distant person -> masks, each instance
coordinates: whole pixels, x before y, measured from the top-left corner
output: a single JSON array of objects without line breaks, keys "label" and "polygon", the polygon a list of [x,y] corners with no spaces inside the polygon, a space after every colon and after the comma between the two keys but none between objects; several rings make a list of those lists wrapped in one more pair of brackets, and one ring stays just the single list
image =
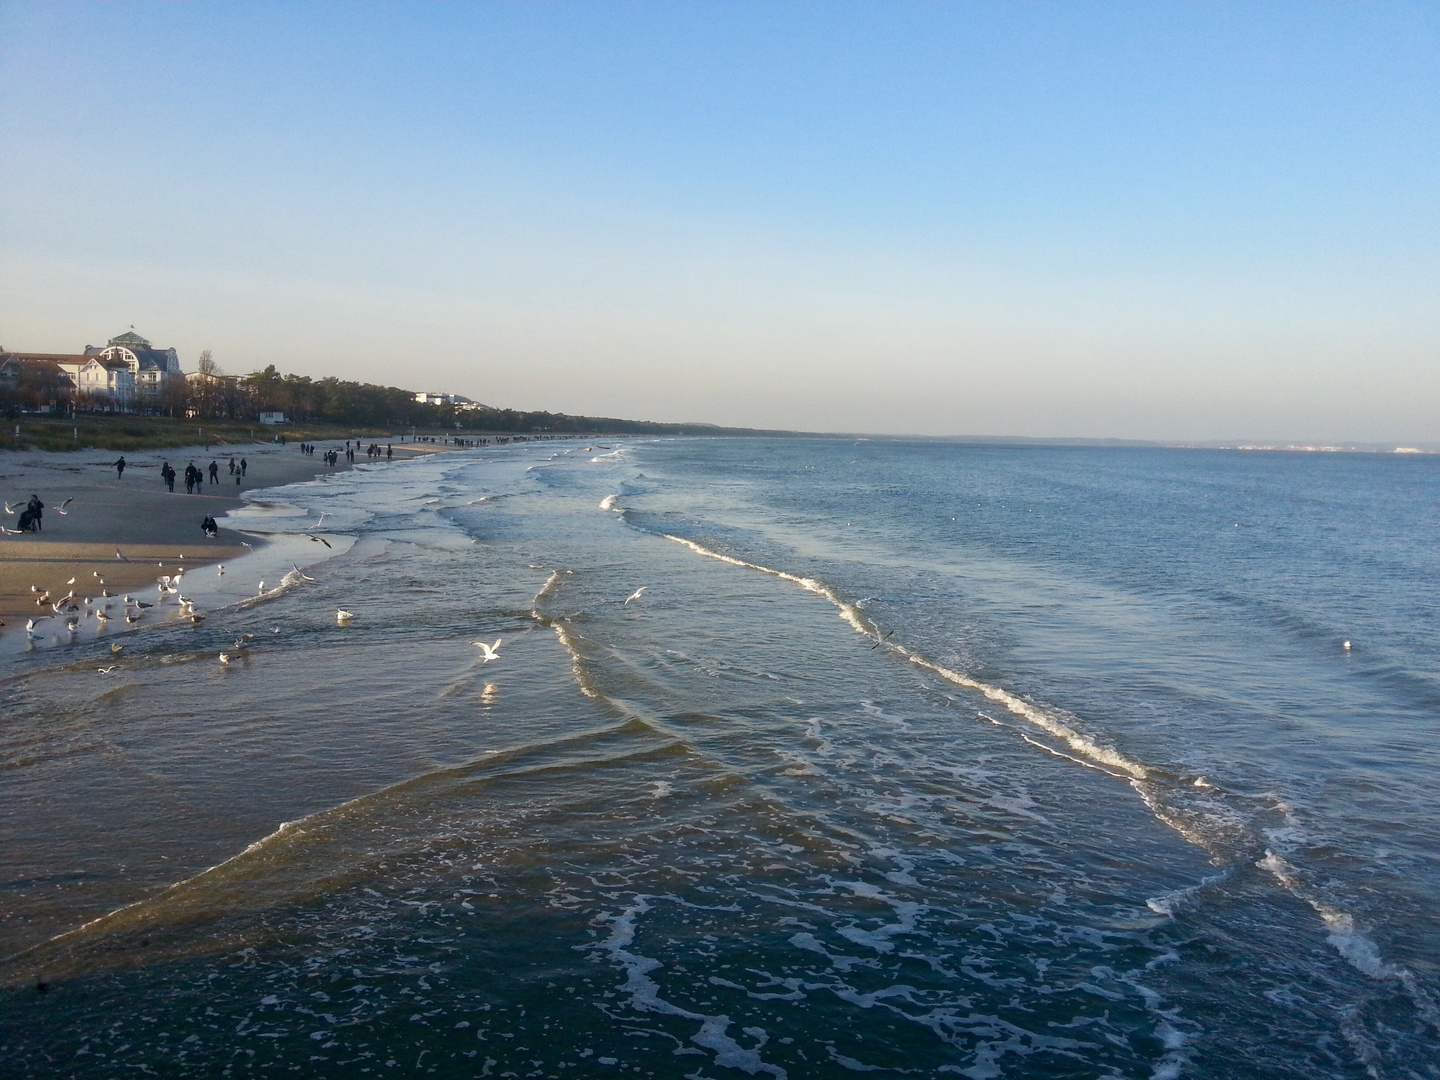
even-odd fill
[{"label": "distant person", "polygon": [[218,534],[218,526],[213,516],[207,515],[202,521],[202,531],[207,538],[215,538]]},{"label": "distant person", "polygon": [[117,470],[117,480],[123,479],[123,473],[126,467],[126,461],[122,455],[114,464],[114,466]]},{"label": "distant person", "polygon": [[233,455],[229,460],[229,472],[232,476],[236,471],[236,463]]},{"label": "distant person", "polygon": [[198,468],[194,466],[192,461],[187,466],[185,473],[187,494],[194,493],[197,484],[203,482],[203,476]]},{"label": "distant person", "polygon": [[38,494],[33,494],[27,506],[27,510],[31,513],[33,522],[33,531],[43,531],[43,511],[44,503],[39,499]]},{"label": "distant person", "polygon": [[173,493],[176,473],[167,461],[162,465],[161,472],[162,481],[166,484],[169,491]]},{"label": "distant person", "polygon": [[393,459],[393,445],[387,443],[386,454],[386,459]]},{"label": "distant person", "polygon": [[245,475],[247,470],[248,464],[247,460],[243,457],[241,457],[239,468],[241,476]]},{"label": "distant person", "polygon": [[218,484],[218,463],[213,459],[209,466],[210,484]]}]

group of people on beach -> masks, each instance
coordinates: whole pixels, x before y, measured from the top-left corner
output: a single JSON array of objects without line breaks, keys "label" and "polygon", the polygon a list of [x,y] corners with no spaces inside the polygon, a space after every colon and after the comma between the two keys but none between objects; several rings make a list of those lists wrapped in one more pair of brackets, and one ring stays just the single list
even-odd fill
[{"label": "group of people on beach", "polygon": [[[393,459],[393,445],[388,444],[382,449],[379,444],[371,444],[365,451],[368,457]],[[346,440],[344,455],[348,463],[353,463],[361,447],[361,440]],[[322,459],[332,467],[338,464],[341,451],[332,448],[321,455]],[[299,446],[302,454],[315,455],[316,445],[303,442]]]},{"label": "group of people on beach", "polygon": [[[187,464],[184,476],[187,495],[196,493],[203,489],[205,482],[205,471],[191,463]],[[248,461],[242,457],[238,462],[232,457],[229,463],[230,474],[234,477],[235,482],[238,487],[248,468]],[[176,473],[167,460],[160,469],[162,480],[169,491],[173,493]],[[210,484],[219,484],[219,464],[213,459],[208,468]]]}]

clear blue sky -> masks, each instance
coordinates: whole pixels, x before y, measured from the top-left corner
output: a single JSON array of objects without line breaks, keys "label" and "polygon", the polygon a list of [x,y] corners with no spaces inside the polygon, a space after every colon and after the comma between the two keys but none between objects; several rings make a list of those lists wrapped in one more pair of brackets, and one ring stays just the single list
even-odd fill
[{"label": "clear blue sky", "polygon": [[0,3],[0,344],[70,352],[134,326],[192,366],[202,347],[232,373],[265,366],[465,393],[492,404],[672,420],[887,432],[1440,442],[1440,5],[1396,3],[80,3]]}]

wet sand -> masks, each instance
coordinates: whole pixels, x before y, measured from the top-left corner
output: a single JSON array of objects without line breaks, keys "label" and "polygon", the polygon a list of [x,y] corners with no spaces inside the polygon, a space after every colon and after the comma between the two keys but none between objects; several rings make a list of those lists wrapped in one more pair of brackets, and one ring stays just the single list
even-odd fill
[{"label": "wet sand", "polygon": [[[241,534],[223,527],[213,540],[202,535],[201,522],[208,514],[218,518],[241,502],[241,495],[349,469],[343,456],[334,468],[326,466],[319,453],[304,456],[294,442],[284,446],[266,443],[227,448],[223,455],[196,447],[127,455],[124,476],[119,478],[113,463],[121,455],[104,451],[0,453],[0,495],[17,513],[0,516],[3,527],[13,530],[32,492],[44,502],[43,532],[0,535],[0,616],[10,633],[27,618],[52,613],[50,607],[38,607],[30,585],[37,585],[57,600],[73,587],[78,597],[98,595],[102,587],[117,595],[156,583],[155,579],[179,566],[199,566],[237,558],[246,552]],[[206,470],[213,459],[219,464],[219,483],[207,482],[196,494],[185,494],[183,476],[187,463]],[[396,444],[395,461],[436,450],[441,446]],[[178,472],[175,493],[167,491],[159,470],[166,460]],[[237,486],[228,465],[232,452],[236,462],[246,459],[247,471]]]}]

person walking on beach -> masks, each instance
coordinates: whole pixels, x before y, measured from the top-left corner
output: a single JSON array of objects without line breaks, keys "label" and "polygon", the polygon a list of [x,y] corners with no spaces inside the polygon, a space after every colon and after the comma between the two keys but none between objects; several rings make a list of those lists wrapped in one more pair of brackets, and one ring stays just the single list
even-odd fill
[{"label": "person walking on beach", "polygon": [[193,494],[197,483],[203,482],[203,477],[199,469],[194,466],[192,461],[187,466],[185,473],[187,494]]},{"label": "person walking on beach", "polygon": [[229,472],[232,476],[236,470],[236,464],[233,455],[229,460]]},{"label": "person walking on beach", "polygon": [[242,456],[240,463],[239,470],[242,477],[246,474],[248,464],[246,459]]},{"label": "person walking on beach", "polygon": [[162,481],[165,483],[169,491],[173,493],[176,473],[167,461],[162,464],[161,473]]},{"label": "person walking on beach", "polygon": [[122,455],[114,464],[117,470],[117,480],[123,479],[123,473],[127,463]]},{"label": "person walking on beach", "polygon": [[213,459],[209,466],[210,484],[218,484],[218,463]]},{"label": "person walking on beach", "polygon": [[386,452],[386,456],[387,460],[393,459],[393,445],[387,444]]},{"label": "person walking on beach", "polygon": [[34,531],[43,531],[43,525],[42,521],[44,503],[39,499],[38,494],[32,493],[31,499],[27,505],[27,510],[32,514],[33,528]]}]

